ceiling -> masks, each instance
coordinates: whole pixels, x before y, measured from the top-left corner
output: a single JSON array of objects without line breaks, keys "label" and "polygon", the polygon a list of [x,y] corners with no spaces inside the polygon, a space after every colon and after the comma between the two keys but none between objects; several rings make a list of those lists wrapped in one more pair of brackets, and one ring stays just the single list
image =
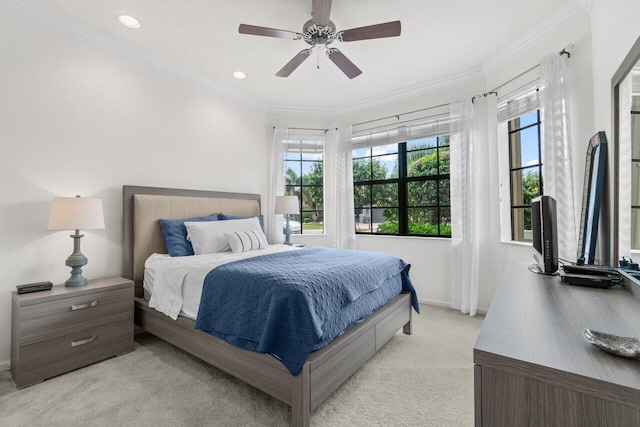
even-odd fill
[{"label": "ceiling", "polygon": [[[522,40],[534,34],[569,8],[577,8],[584,0],[398,0],[333,0],[331,19],[340,30],[397,20],[402,21],[402,33],[400,37],[333,44],[362,70],[363,74],[350,81],[322,52],[317,60],[316,52],[287,78],[275,77],[276,72],[307,45],[301,41],[238,34],[238,25],[242,23],[300,32],[304,23],[311,18],[311,0],[162,0],[30,0],[35,4],[64,17],[70,22],[78,22],[143,50],[153,56],[266,106],[298,106],[311,109],[332,108],[351,104],[470,70],[478,70]],[[142,28],[135,30],[126,28],[118,22],[117,15],[123,11],[141,20]],[[240,81],[232,77],[232,71],[244,71],[249,77]]]}]

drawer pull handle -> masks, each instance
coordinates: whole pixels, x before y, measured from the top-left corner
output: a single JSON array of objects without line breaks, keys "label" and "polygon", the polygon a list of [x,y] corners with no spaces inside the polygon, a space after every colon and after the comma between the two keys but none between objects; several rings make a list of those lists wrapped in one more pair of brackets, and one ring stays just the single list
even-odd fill
[{"label": "drawer pull handle", "polygon": [[94,335],[94,336],[84,339],[76,341],[72,341],[71,343],[71,347],[74,347],[79,346],[93,342],[95,340],[97,336]]},{"label": "drawer pull handle", "polygon": [[84,309],[97,306],[98,305],[98,301],[97,300],[89,303],[80,304],[76,305],[72,305],[71,308],[72,311]]}]

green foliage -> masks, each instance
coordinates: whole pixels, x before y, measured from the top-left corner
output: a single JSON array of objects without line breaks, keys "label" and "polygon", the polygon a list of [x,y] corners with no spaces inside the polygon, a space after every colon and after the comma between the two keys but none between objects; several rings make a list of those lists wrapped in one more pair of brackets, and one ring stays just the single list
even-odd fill
[{"label": "green foliage", "polygon": [[[522,179],[523,205],[530,206],[532,199],[540,195],[540,182],[539,175],[538,171],[534,171],[528,170],[524,175]],[[531,215],[524,215],[524,230],[532,230],[531,219]]]},{"label": "green foliage", "polygon": [[[423,223],[409,223],[408,228],[409,234],[424,235],[438,235],[438,228],[437,224]],[[383,223],[379,224],[376,233],[388,233],[393,234],[398,233],[399,229],[398,221],[386,221]],[[451,224],[442,222],[440,225],[440,235],[451,235]]]}]

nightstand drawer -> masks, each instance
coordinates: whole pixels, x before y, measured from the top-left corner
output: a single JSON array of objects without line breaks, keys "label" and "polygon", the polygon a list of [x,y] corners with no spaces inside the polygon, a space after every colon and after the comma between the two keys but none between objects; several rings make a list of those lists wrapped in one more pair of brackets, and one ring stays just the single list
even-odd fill
[{"label": "nightstand drawer", "polygon": [[19,337],[21,347],[44,340],[48,340],[60,336],[84,332],[103,325],[128,321],[133,324],[132,314],[133,300],[133,288],[114,290],[79,296],[22,307],[20,313]]},{"label": "nightstand drawer", "polygon": [[76,332],[28,345],[20,346],[20,359],[14,377],[16,386],[21,387],[100,361],[107,358],[133,350],[133,324],[130,320],[126,320],[86,329],[81,332]]}]

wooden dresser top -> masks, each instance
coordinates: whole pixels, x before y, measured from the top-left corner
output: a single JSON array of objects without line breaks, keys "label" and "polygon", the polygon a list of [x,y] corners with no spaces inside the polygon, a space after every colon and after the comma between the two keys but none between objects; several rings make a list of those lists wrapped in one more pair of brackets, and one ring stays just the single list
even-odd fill
[{"label": "wooden dresser top", "polygon": [[530,263],[514,262],[506,268],[474,347],[474,361],[481,364],[489,357],[527,370],[532,367],[525,375],[535,376],[538,371],[536,366],[556,370],[558,374],[568,373],[583,377],[595,385],[600,381],[623,387],[634,396],[640,396],[640,360],[622,358],[603,352],[585,341],[582,333],[585,328],[622,336],[640,338],[640,302],[619,286],[608,289],[601,289],[567,285],[561,282],[559,276],[545,276],[530,272],[527,268]]}]

